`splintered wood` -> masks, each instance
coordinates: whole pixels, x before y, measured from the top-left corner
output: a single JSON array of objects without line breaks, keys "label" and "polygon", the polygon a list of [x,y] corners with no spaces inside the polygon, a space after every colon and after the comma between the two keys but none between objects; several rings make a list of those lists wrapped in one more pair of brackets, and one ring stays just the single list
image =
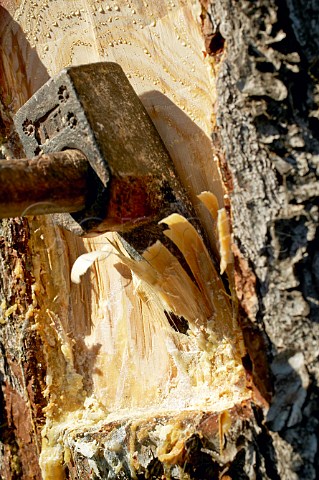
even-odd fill
[{"label": "splintered wood", "polygon": [[[241,334],[236,322],[234,291],[227,293],[202,239],[186,218],[173,214],[162,221],[169,227],[164,233],[181,252],[188,267],[187,272],[160,240],[146,250],[140,263],[129,258],[115,235],[105,234],[93,239],[80,239],[54,226],[49,218],[30,219],[34,302],[31,313],[32,325],[41,335],[47,364],[45,424],[43,428],[41,463],[43,479],[64,479],[64,464],[72,457],[71,435],[124,418],[149,418],[160,414],[189,411],[221,412],[250,397],[241,358],[245,354]],[[156,2],[130,1],[41,0],[35,3],[15,1],[1,3],[12,16],[5,16],[1,26],[1,58],[7,102],[13,114],[39,86],[65,66],[98,61],[115,61],[121,65],[154,122],[172,158],[178,175],[193,202],[198,217],[210,241],[210,249],[217,252],[218,238],[221,246],[221,269],[231,275],[230,237],[223,208],[223,193],[218,174],[216,156],[210,137],[214,98],[211,70],[203,55],[204,46],[199,23],[200,8],[198,3],[181,0]],[[105,252],[100,259],[98,253],[90,257],[88,273],[80,269],[81,283],[71,283],[70,273],[73,264],[81,255],[97,251]],[[166,428],[163,422],[159,427],[162,448],[157,453],[164,463],[173,459],[165,456]],[[174,323],[175,316],[187,322],[186,332],[182,333]],[[187,438],[186,433],[180,441],[184,444]],[[11,146],[3,145],[3,152]],[[205,191],[199,200],[196,196]]]}]

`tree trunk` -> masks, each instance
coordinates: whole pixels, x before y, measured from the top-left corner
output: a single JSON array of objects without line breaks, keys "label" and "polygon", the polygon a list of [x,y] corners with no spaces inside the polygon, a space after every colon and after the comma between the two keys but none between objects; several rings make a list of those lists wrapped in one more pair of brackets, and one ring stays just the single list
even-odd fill
[{"label": "tree trunk", "polygon": [[[318,4],[303,0],[245,0],[129,2],[64,1],[12,2],[0,7],[1,119],[1,150],[3,159],[24,156],[11,122],[15,112],[46,80],[67,65],[112,60],[121,65],[153,121],[170,154],[178,176],[192,202],[203,233],[191,228],[191,220],[175,216],[164,219],[169,231],[148,248],[139,262],[132,258],[117,234],[106,234],[93,238],[79,238],[53,224],[50,216],[2,221],[0,259],[1,431],[1,479],[121,479],[140,478],[216,479],[315,479],[318,468],[317,444],[318,318],[319,309],[318,194],[318,42]],[[83,274],[89,251],[100,258]],[[227,231],[227,217],[232,225],[231,247]]]}]

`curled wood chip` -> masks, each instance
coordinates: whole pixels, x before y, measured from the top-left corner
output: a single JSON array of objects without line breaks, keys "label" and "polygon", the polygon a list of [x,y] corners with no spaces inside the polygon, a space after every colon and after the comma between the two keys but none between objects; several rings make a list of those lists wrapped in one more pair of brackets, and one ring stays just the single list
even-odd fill
[{"label": "curled wood chip", "polygon": [[233,263],[233,256],[231,248],[231,235],[230,231],[229,220],[225,208],[218,210],[217,226],[219,241],[219,245],[221,258],[220,263],[220,273],[223,274],[227,267],[227,265]]},{"label": "curled wood chip", "polygon": [[218,209],[218,202],[217,198],[213,193],[208,191],[205,191],[198,195],[198,197],[208,210],[214,222],[214,232],[217,236],[219,242],[220,264],[220,273],[223,274],[229,264],[233,263],[233,256],[231,246],[231,237],[229,219],[225,208]]},{"label": "curled wood chip", "polygon": [[195,279],[197,285],[202,294],[204,302],[212,317],[219,320],[220,325],[228,326],[231,318],[231,306],[221,279],[214,266],[214,265],[202,239],[193,226],[182,216],[178,214],[173,214],[159,222],[169,225],[169,230],[164,230],[164,234],[179,248],[190,268]]},{"label": "curled wood chip", "polygon": [[219,208],[218,204],[218,200],[216,196],[212,192],[208,191],[204,191],[197,196],[199,199],[205,206],[209,211],[214,221],[217,221],[218,209]]},{"label": "curled wood chip", "polygon": [[109,249],[104,249],[95,251],[83,254],[77,258],[72,267],[71,272],[71,281],[76,284],[79,284],[81,279],[80,277],[86,273],[87,271],[96,260],[101,259],[107,258],[110,253]]}]

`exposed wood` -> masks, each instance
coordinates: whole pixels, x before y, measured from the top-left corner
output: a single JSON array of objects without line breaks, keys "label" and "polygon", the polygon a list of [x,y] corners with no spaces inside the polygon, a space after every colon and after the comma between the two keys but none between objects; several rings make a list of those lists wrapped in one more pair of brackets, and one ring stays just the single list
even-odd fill
[{"label": "exposed wood", "polygon": [[[1,13],[1,31],[3,155],[20,151],[11,126],[10,116],[45,80],[66,65],[111,59],[121,64],[157,127],[206,233],[206,246],[185,220],[175,216],[165,219],[168,236],[185,255],[184,270],[160,242],[149,247],[140,263],[129,257],[116,235],[107,234],[93,239],[79,239],[53,225],[49,219],[35,218],[20,229],[19,220],[3,223],[2,287],[7,301],[2,304],[3,388],[6,411],[1,473],[6,478],[42,478],[36,458],[39,452],[43,479],[74,478],[315,478],[317,374],[317,275],[311,264],[317,262],[317,143],[313,134],[317,120],[316,73],[316,26],[312,27],[312,39],[303,26],[303,15],[292,1],[288,9],[281,1],[199,2],[111,2],[92,1],[11,3]],[[77,285],[71,282],[70,268],[82,253],[99,257]],[[231,210],[235,275],[233,269],[224,207]],[[215,266],[220,263],[229,280],[231,299],[222,285]],[[299,103],[295,85],[308,85],[303,104]],[[267,402],[271,399],[270,364],[276,390],[267,418]],[[217,160],[221,162],[226,198],[218,177]],[[206,195],[196,198],[203,191],[215,192],[217,203]],[[221,260],[215,243],[218,238],[223,248]]]},{"label": "exposed wood", "polygon": [[[159,265],[134,273],[119,263],[119,253],[111,244],[117,239],[108,235],[82,240],[53,226],[50,220],[34,219],[30,225],[29,247],[31,252],[35,307],[32,311],[31,329],[41,338],[46,362],[45,421],[40,462],[44,478],[63,478],[65,465],[75,456],[74,448],[67,449],[71,436],[94,427],[99,421],[106,425],[115,420],[121,425],[129,417],[129,432],[136,422],[147,423],[150,416],[167,414],[167,422],[160,421],[158,442],[164,452],[172,448],[165,445],[169,419],[182,411],[210,412],[213,416],[252,396],[246,385],[246,375],[241,363],[244,354],[241,336],[227,298],[225,314],[211,297],[214,287],[224,289],[210,259],[201,261],[200,256],[205,254],[200,239],[191,234],[197,248],[191,254],[197,266],[195,275],[203,285],[198,291],[182,269],[176,286],[170,285],[177,267],[173,256],[167,256],[167,271]],[[213,103],[208,66],[205,62],[199,17],[199,4],[195,4],[193,10],[185,2],[147,5],[142,2],[106,5],[95,2],[73,2],[72,9],[58,2],[51,2],[49,8],[43,2],[37,6],[27,4],[10,10],[13,16],[5,30],[2,61],[6,65],[4,86],[14,95],[18,91],[21,101],[9,105],[14,111],[40,85],[36,70],[46,80],[45,65],[50,76],[69,63],[76,64],[89,61],[108,60],[120,62],[148,111],[173,159],[176,170],[193,203],[210,240],[212,249],[217,251],[211,218],[196,196],[203,191],[215,191],[220,207],[223,203],[223,193],[218,178],[216,156],[209,136]],[[80,254],[101,249],[107,247],[107,256],[94,264],[78,286],[70,283],[70,268]],[[186,304],[193,299],[178,300],[188,282],[196,305],[207,304],[203,311],[197,307],[197,314]],[[12,82],[12,69],[18,60],[18,70],[24,72],[25,98],[21,98],[21,86]],[[173,329],[182,308],[192,335],[186,335]],[[186,440],[197,434],[195,427],[190,427],[178,442],[182,453]],[[31,47],[35,45],[41,61],[30,63]],[[153,275],[153,267],[159,279],[156,288],[145,281]],[[145,469],[156,451],[147,447]],[[174,470],[174,462],[163,456],[167,471]],[[19,53],[8,62],[12,41]],[[131,466],[131,476],[141,468],[137,459]],[[175,312],[176,317],[169,321],[164,310]],[[214,327],[212,318],[218,319],[219,311],[221,315],[219,328]],[[175,438],[180,430],[175,423],[171,434]],[[201,277],[206,269],[207,284]],[[209,282],[217,283],[210,292]],[[153,259],[149,251],[148,263]]]}]

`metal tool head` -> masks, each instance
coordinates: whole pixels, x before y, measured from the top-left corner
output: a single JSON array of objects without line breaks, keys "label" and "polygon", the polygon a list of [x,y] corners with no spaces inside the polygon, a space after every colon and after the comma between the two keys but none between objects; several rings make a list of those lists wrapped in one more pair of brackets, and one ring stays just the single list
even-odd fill
[{"label": "metal tool head", "polygon": [[28,157],[32,157],[42,152],[47,153],[73,149],[81,150],[87,158],[94,173],[86,208],[74,214],[62,214],[54,215],[55,222],[79,235],[93,235],[108,231],[128,231],[137,226],[149,223],[174,210],[182,212],[189,203],[176,179],[170,158],[151,120],[120,66],[114,63],[95,63],[65,69],[56,77],[48,81],[17,113],[15,119],[16,128]]}]

